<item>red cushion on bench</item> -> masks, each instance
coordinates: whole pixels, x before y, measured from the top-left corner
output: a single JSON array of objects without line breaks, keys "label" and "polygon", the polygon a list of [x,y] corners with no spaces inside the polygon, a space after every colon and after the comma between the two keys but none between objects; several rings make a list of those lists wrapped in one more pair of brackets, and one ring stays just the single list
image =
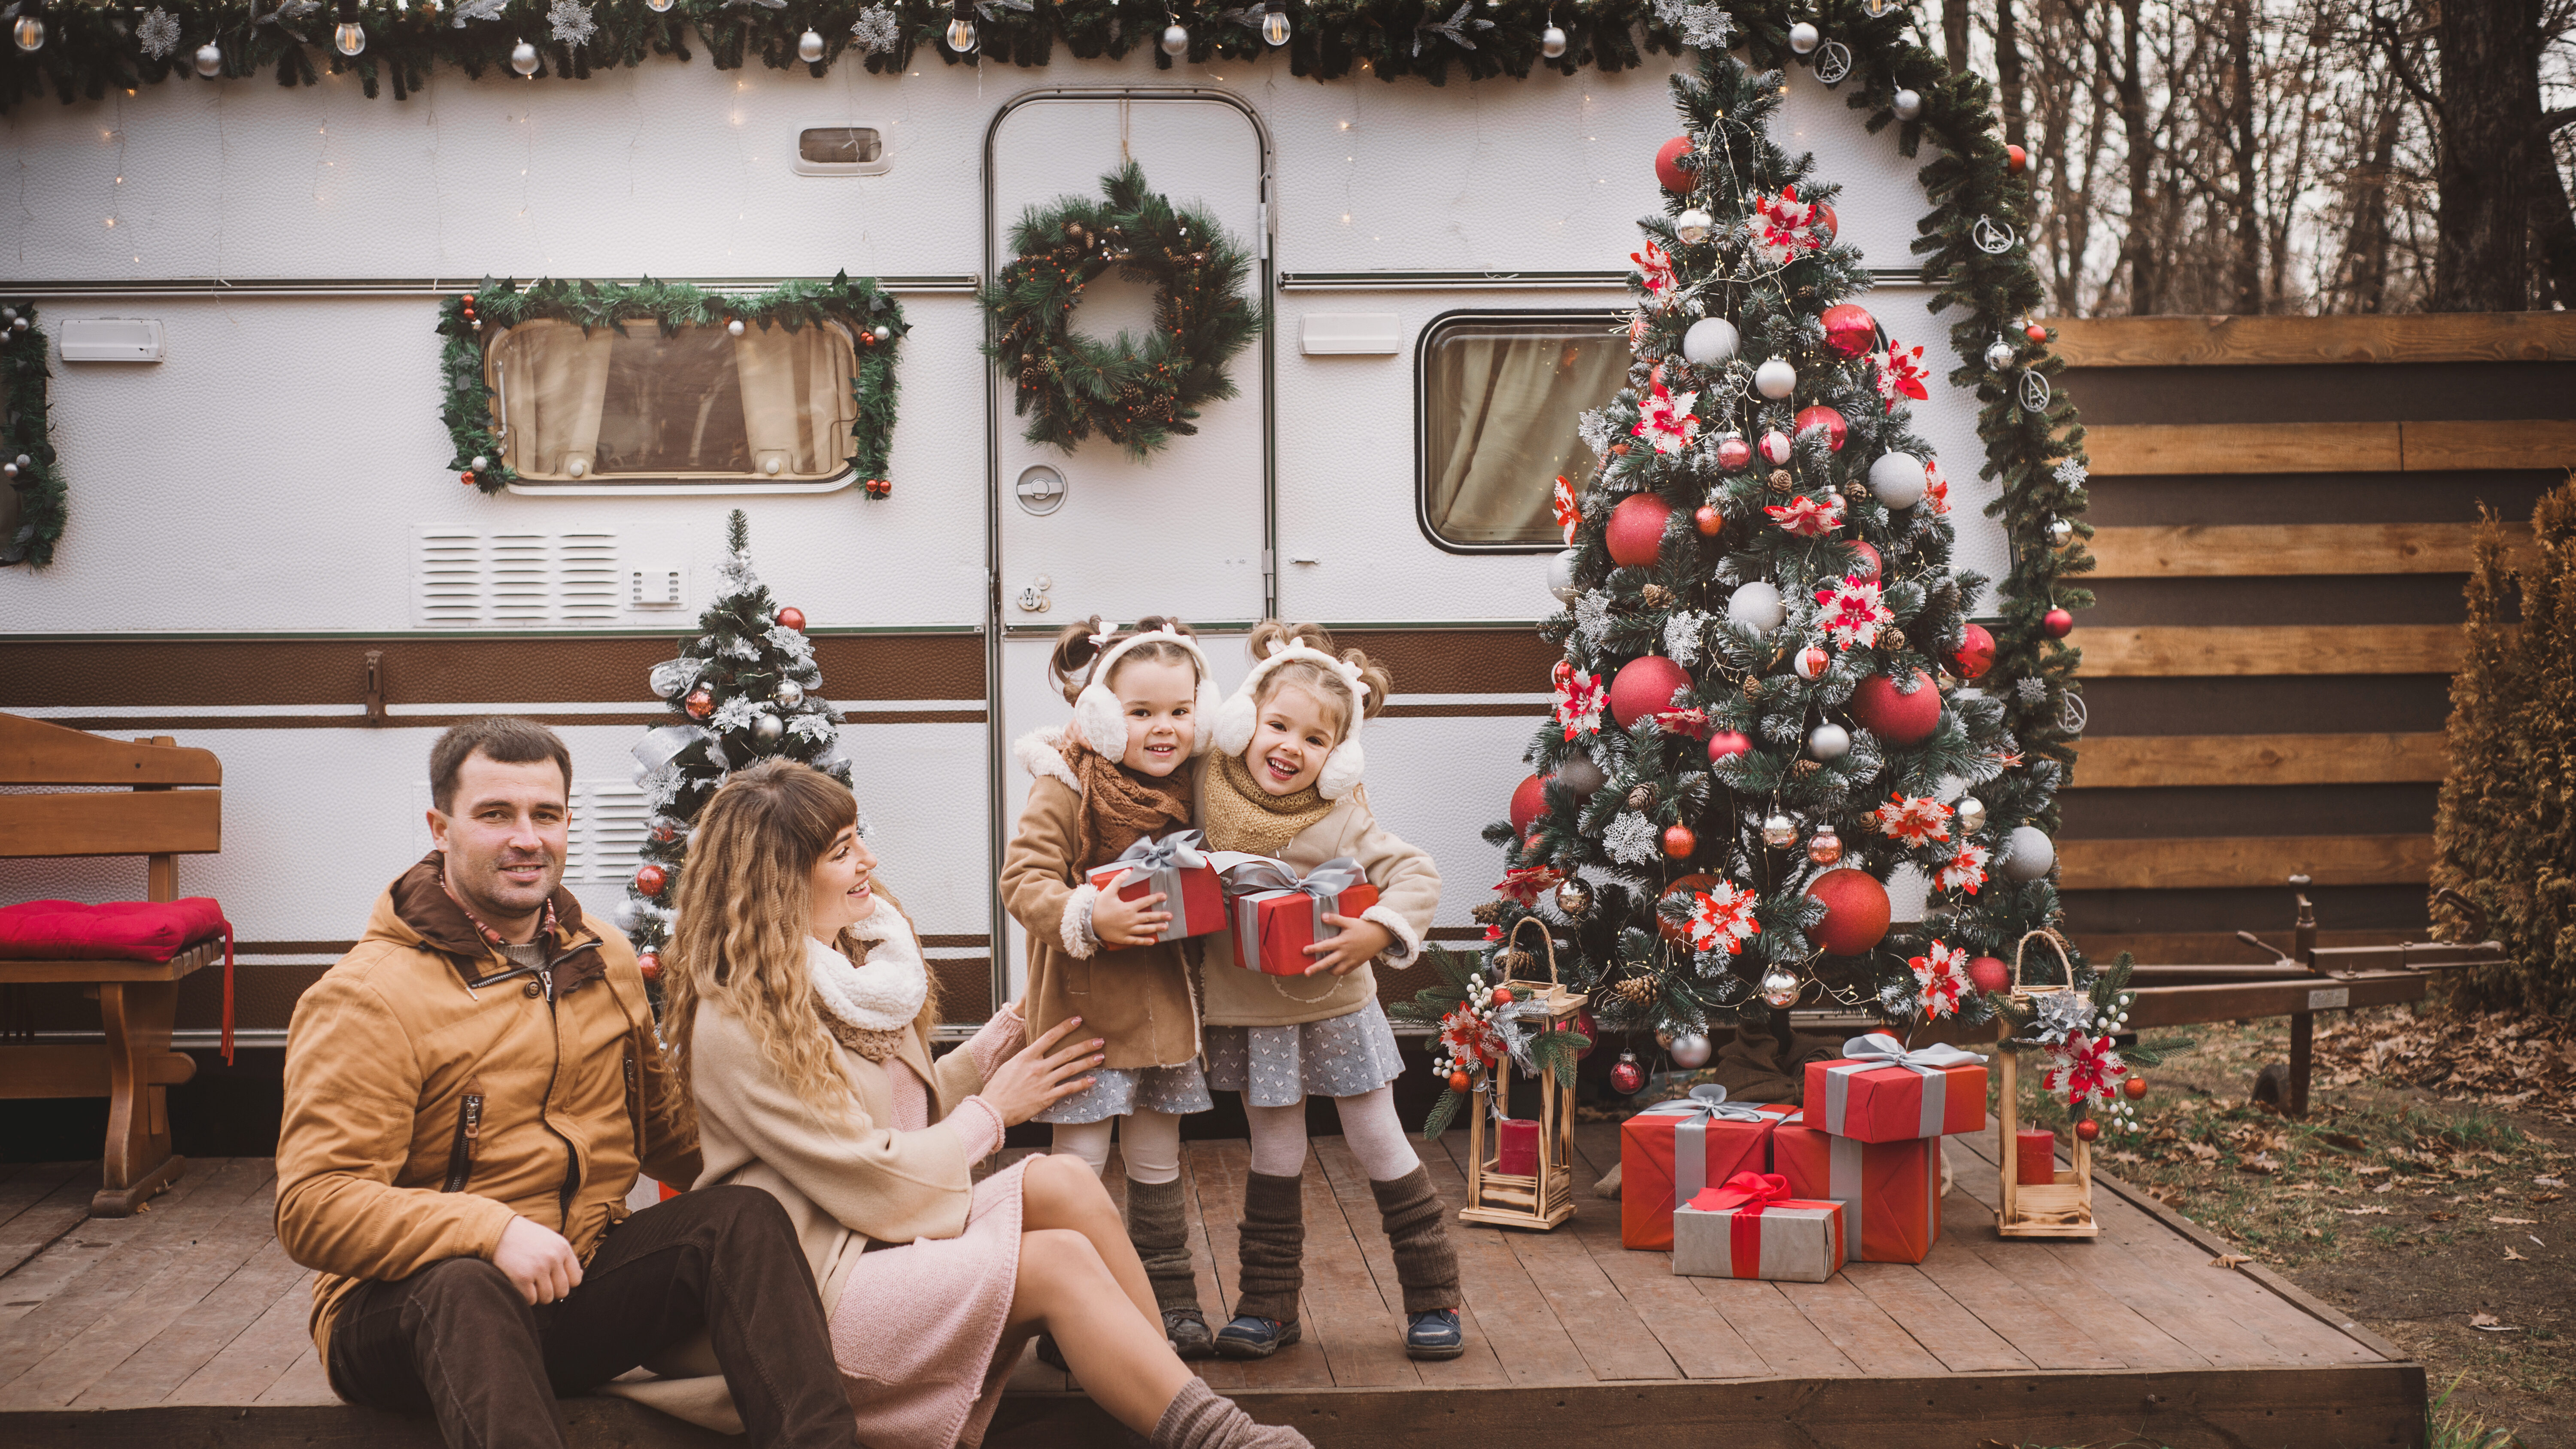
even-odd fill
[{"label": "red cushion on bench", "polygon": [[117,902],[90,904],[64,900],[42,900],[0,908],[0,959],[139,959],[165,962],[197,943],[230,930],[215,898],[194,897],[165,902]]}]

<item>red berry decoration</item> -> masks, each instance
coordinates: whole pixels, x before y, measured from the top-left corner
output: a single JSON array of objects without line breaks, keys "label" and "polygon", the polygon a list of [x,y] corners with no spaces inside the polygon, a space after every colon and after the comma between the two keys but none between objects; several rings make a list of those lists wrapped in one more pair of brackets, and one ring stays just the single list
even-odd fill
[{"label": "red berry decoration", "polygon": [[1613,679],[1608,690],[1608,705],[1615,722],[1623,729],[1633,725],[1637,719],[1672,709],[1675,692],[1691,685],[1690,675],[1670,659],[1659,655],[1645,655],[1623,665]]},{"label": "red berry decoration", "polygon": [[2148,1095],[2148,1085],[2143,1077],[2131,1076],[2122,1083],[2121,1090],[2130,1100],[2142,1100]]},{"label": "red berry decoration", "polygon": [[1843,358],[1858,358],[1873,350],[1876,339],[1877,324],[1871,314],[1861,306],[1845,303],[1826,308],[1821,317],[1827,348]]},{"label": "red berry decoration", "polygon": [[1865,582],[1879,579],[1883,572],[1883,560],[1874,546],[1864,541],[1855,541],[1850,545],[1855,555],[1849,570],[1851,577]]},{"label": "red berry decoration", "polygon": [[1702,505],[1694,511],[1694,525],[1703,536],[1715,536],[1722,531],[1725,521],[1723,513],[1712,505]]},{"label": "red berry decoration", "polygon": [[1827,871],[1808,886],[1805,893],[1827,905],[1826,919],[1806,934],[1829,955],[1857,956],[1875,948],[1886,935],[1891,921],[1891,903],[1882,884],[1864,871],[1850,867]]},{"label": "red berry decoration", "polygon": [[2086,1143],[2096,1142],[2101,1133],[2101,1127],[2097,1121],[2088,1117],[2075,1123],[2073,1129],[2075,1136]]},{"label": "red berry decoration", "polygon": [[1614,562],[1622,566],[1647,567],[1657,563],[1663,534],[1673,507],[1654,492],[1631,494],[1616,505],[1605,528],[1605,545]]},{"label": "red berry decoration", "polygon": [[1512,992],[1508,986],[1498,986],[1493,989],[1491,996],[1491,1005],[1495,1007],[1502,1007],[1510,1005],[1515,998]]},{"label": "red berry decoration", "polygon": [[1835,408],[1818,405],[1800,410],[1793,419],[1793,429],[1796,436],[1804,437],[1812,428],[1826,429],[1829,451],[1840,452],[1847,438],[1847,422]]},{"label": "red berry decoration", "polygon": [[662,867],[648,863],[638,868],[633,878],[635,887],[639,893],[649,897],[658,897],[665,888],[668,878],[666,871]]},{"label": "red berry decoration", "polygon": [[1696,835],[1687,826],[1676,824],[1663,831],[1662,848],[1665,856],[1676,859],[1687,859],[1696,849]]},{"label": "red berry decoration", "polygon": [[782,627],[800,631],[805,627],[806,619],[801,610],[791,607],[783,607],[777,612],[776,621]]},{"label": "red berry decoration", "polygon": [[684,711],[694,719],[705,720],[710,716],[714,708],[712,692],[702,685],[693,689],[684,699]]},{"label": "red berry decoration", "polygon": [[467,486],[475,486],[478,480],[474,472],[469,470],[458,473],[460,484]]},{"label": "red berry decoration", "polygon": [[2041,620],[2043,631],[2052,638],[2065,638],[2074,626],[2073,615],[2062,607],[2049,610]]},{"label": "red berry decoration", "polygon": [[1472,1079],[1469,1073],[1463,1070],[1452,1071],[1448,1078],[1448,1085],[1450,1090],[1461,1093],[1469,1091],[1472,1085]]},{"label": "red berry decoration", "polygon": [[1855,688],[1849,707],[1853,718],[1883,741],[1903,748],[1917,745],[1928,739],[1938,726],[1942,706],[1941,697],[1930,676],[1918,670],[1912,675],[1917,686],[1911,695],[1900,693],[1894,680],[1883,674],[1868,676]]},{"label": "red berry decoration", "polygon": [[1714,764],[1726,759],[1749,753],[1754,746],[1746,735],[1735,731],[1719,731],[1712,734],[1708,741],[1707,751],[1710,762]]},{"label": "red berry decoration", "polygon": [[2010,971],[2006,963],[1993,956],[1981,956],[1972,959],[1967,967],[1971,982],[1982,995],[2004,991],[2009,984]]},{"label": "red berry decoration", "polygon": [[1509,815],[1515,836],[1528,836],[1532,823],[1544,807],[1544,778],[1532,774],[1514,790],[1509,807]]},{"label": "red berry decoration", "polygon": [[637,960],[638,970],[643,979],[649,982],[658,980],[661,974],[661,963],[657,952],[648,950],[639,954]]},{"label": "red berry decoration", "polygon": [[2010,145],[2006,147],[2009,172],[2019,174],[2026,170],[2028,162],[2028,155],[2024,147],[2018,145]]},{"label": "red berry decoration", "polygon": [[1949,657],[1949,661],[1962,679],[1971,680],[1979,679],[1991,669],[1995,658],[1996,644],[1990,632],[1974,622],[1964,625],[1962,644]]},{"label": "red berry decoration", "polygon": [[1682,169],[1678,163],[1681,158],[1691,153],[1694,148],[1688,137],[1676,136],[1665,143],[1657,152],[1654,163],[1657,179],[1663,188],[1678,195],[1688,195],[1696,181],[1696,173]]}]

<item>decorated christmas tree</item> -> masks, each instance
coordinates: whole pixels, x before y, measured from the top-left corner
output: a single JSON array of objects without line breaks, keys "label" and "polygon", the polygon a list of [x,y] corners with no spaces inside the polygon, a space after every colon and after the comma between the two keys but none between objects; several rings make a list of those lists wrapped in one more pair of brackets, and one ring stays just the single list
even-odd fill
[{"label": "decorated christmas tree", "polygon": [[820,694],[822,679],[799,609],[779,606],[753,570],[745,513],[736,509],[729,517],[727,555],[719,567],[721,585],[699,619],[701,633],[676,659],[653,666],[648,679],[655,694],[668,702],[679,722],[653,729],[634,749],[648,816],[646,835],[622,923],[637,948],[647,981],[659,977],[658,950],[669,939],[674,901],[695,823],[703,806],[733,770],[772,756],[801,760],[848,784],[852,769],[839,750],[838,713]]},{"label": "decorated christmas tree", "polygon": [[[1556,508],[1569,547],[1553,563],[1549,585],[1567,607],[1541,626],[1564,656],[1555,669],[1555,709],[1525,757],[1536,768],[1487,837],[1507,850],[1501,898],[1479,908],[1497,943],[1533,912],[1559,937],[1559,964],[1606,1028],[1655,1031],[1685,1069],[1709,1060],[1708,1031],[1803,1004],[1859,1007],[1899,1024],[1952,1016],[1981,1021],[2019,938],[2059,919],[2050,831],[2081,708],[2067,692],[2075,654],[2059,642],[2089,597],[2058,582],[2082,567],[2080,433],[2047,383],[2046,333],[2016,314],[2040,296],[2010,223],[2025,203],[2017,163],[1986,129],[1982,81],[1949,75],[1891,27],[1838,39],[1850,104],[1944,148],[1924,175],[1937,207],[1918,245],[1942,306],[1961,306],[1954,380],[1973,389],[2015,567],[1989,630],[1975,621],[1990,580],[1954,566],[1950,482],[1909,409],[1929,397],[1925,339],[1891,338],[1855,299],[1871,284],[1860,254],[1837,240],[1836,188],[1770,139],[1786,83],[1713,47],[1673,87],[1687,130],[1656,158],[1668,212],[1641,222],[1627,386],[1583,423],[1598,464],[1580,484],[1559,479]],[[1815,26],[1772,25],[1763,17],[1741,44],[1786,63],[1819,53]],[[1890,877],[1910,868],[1929,895],[1922,923],[1891,929]]]}]

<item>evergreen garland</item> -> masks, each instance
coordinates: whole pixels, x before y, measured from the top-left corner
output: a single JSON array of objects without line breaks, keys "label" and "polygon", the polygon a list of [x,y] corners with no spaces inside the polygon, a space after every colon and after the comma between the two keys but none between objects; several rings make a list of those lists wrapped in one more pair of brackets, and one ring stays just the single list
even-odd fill
[{"label": "evergreen garland", "polygon": [[50,439],[48,342],[31,301],[18,300],[0,309],[0,387],[5,387],[5,412],[0,414],[0,470],[15,493],[18,525],[0,544],[0,566],[24,563],[40,569],[50,563],[67,518],[66,489]]},{"label": "evergreen garland", "polygon": [[789,331],[831,319],[849,326],[857,344],[852,390],[856,406],[849,463],[871,501],[888,496],[888,449],[896,418],[898,350],[909,329],[898,303],[871,279],[850,279],[844,271],[829,281],[790,280],[767,292],[745,295],[710,293],[691,285],[645,278],[634,284],[544,278],[522,289],[512,280],[485,280],[476,291],[443,302],[437,331],[447,338],[441,357],[447,392],[440,412],[454,447],[450,468],[486,494],[497,494],[521,476],[504,462],[483,362],[486,337],[529,320],[554,319],[576,322],[587,332],[629,320],[654,320],[667,338],[686,326],[720,326],[730,320]]},{"label": "evergreen garland", "polygon": [[[1014,257],[979,295],[991,337],[982,350],[1016,378],[1015,415],[1035,413],[1024,434],[1029,441],[1069,451],[1095,431],[1142,461],[1176,434],[1193,435],[1200,406],[1238,394],[1225,366],[1267,323],[1243,292],[1252,264],[1244,249],[1201,209],[1177,210],[1148,184],[1133,160],[1102,179],[1103,200],[1072,196],[1027,212],[1011,233]],[[1155,330],[1139,345],[1123,332],[1106,343],[1074,335],[1067,325],[1086,285],[1115,268],[1123,278],[1155,285]]]}]

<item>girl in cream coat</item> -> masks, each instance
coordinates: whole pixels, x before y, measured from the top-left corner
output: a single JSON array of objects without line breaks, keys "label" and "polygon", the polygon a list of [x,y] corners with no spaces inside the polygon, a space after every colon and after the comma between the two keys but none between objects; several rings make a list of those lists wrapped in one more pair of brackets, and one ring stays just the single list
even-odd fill
[{"label": "girl in cream coat", "polygon": [[1305,1445],[1294,1431],[1264,1428],[1212,1393],[1169,1350],[1142,1267],[1099,1180],[1074,1159],[1031,1158],[975,1182],[974,1165],[1000,1147],[1004,1129],[1087,1087],[1102,1044],[1064,1021],[1026,1044],[1017,1004],[997,1015],[969,1044],[933,1062],[928,1036],[938,1017],[916,935],[897,904],[873,887],[874,857],[857,837],[855,799],[839,782],[795,761],[770,760],[735,774],[706,805],[681,884],[677,933],[666,955],[673,1052],[697,1102],[705,1167],[698,1185],[741,1183],[763,1188],[784,1207],[808,1253],[862,1441],[882,1449],[939,1449],[980,1442],[1008,1372],[1031,1335],[1048,1329],[1101,1408],[1163,1449]]}]

